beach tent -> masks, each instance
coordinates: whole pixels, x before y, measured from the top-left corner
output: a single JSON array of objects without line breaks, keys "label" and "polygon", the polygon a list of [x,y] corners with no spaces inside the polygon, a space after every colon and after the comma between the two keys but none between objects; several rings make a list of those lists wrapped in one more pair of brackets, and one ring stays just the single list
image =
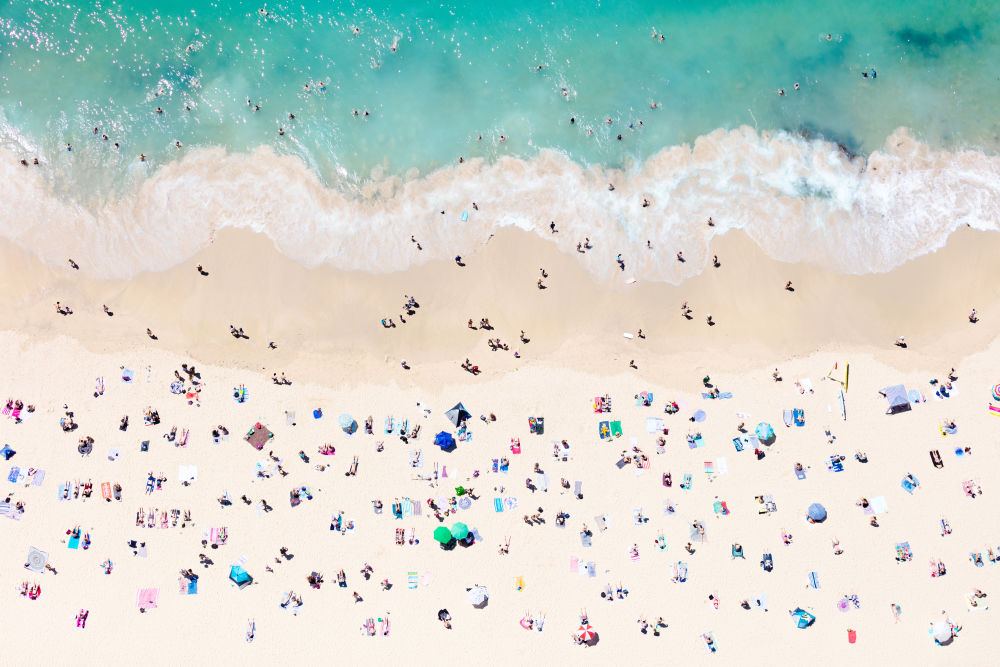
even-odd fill
[{"label": "beach tent", "polygon": [[435,436],[434,444],[444,450],[448,450],[455,447],[455,441],[453,437],[450,433],[442,431]]},{"label": "beach tent", "polygon": [[488,598],[488,591],[486,587],[477,585],[467,590],[467,597],[470,604],[476,607],[481,608]]},{"label": "beach tent", "polygon": [[824,506],[818,503],[812,503],[808,509],[808,517],[815,522],[823,522],[827,517],[827,512]]},{"label": "beach tent", "polygon": [[240,590],[250,585],[253,581],[253,578],[240,565],[233,565],[231,569],[229,577],[230,581],[237,585]]},{"label": "beach tent", "polygon": [[43,573],[47,562],[48,562],[48,556],[47,552],[42,551],[32,546],[29,549],[28,555],[25,563],[25,567],[30,570],[39,573]]},{"label": "beach tent", "polygon": [[888,404],[886,414],[894,414],[911,410],[911,405],[908,398],[906,388],[902,385],[895,385],[895,386],[884,388],[879,392],[886,397]]},{"label": "beach tent", "polygon": [[445,413],[445,416],[457,427],[464,421],[471,418],[471,414],[466,410],[461,402],[460,402]]},{"label": "beach tent", "polygon": [[809,627],[815,620],[815,616],[812,614],[798,607],[793,611],[791,612],[791,616],[796,619],[797,626],[800,630]]}]

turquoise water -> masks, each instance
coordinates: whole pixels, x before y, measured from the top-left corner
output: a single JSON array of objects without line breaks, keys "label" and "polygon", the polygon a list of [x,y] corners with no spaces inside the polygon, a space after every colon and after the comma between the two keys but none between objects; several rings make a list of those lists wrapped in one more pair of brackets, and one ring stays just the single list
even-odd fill
[{"label": "turquoise water", "polygon": [[[573,164],[636,171],[663,151],[722,130],[748,126],[762,132],[785,132],[811,143],[825,139],[863,156],[883,147],[891,133],[903,127],[932,151],[970,147],[991,154],[999,147],[997,64],[1000,60],[1000,7],[997,3],[885,2],[556,2],[458,3],[388,2],[373,10],[360,4],[304,1],[296,4],[205,3],[193,9],[179,2],[93,3],[16,0],[7,4],[0,18],[0,143],[16,156],[43,160],[45,194],[69,201],[95,225],[108,213],[99,207],[127,198],[177,160],[215,147],[240,155],[268,145],[276,155],[296,155],[323,186],[362,197],[365,184],[396,176],[425,176],[464,157],[498,165],[505,156],[531,162],[550,148]],[[624,210],[616,215],[621,226],[640,225],[625,232],[625,241],[650,234]],[[792,187],[798,197],[830,197],[828,186],[807,183]]]}]

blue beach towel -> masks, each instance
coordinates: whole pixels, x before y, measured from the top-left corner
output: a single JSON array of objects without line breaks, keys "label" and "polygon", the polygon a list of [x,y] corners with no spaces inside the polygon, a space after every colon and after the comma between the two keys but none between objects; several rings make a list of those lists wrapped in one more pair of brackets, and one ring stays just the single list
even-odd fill
[{"label": "blue beach towel", "polygon": [[495,512],[503,512],[503,502],[501,498],[495,498],[493,500]]}]

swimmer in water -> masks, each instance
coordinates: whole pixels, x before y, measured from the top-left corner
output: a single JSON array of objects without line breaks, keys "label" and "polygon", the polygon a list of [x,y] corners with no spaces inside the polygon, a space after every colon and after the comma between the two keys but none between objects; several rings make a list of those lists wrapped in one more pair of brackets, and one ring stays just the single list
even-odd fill
[{"label": "swimmer in water", "polygon": [[826,36],[826,40],[828,41],[832,41],[832,34],[827,34]]},{"label": "swimmer in water", "polygon": [[794,90],[798,91],[800,87],[799,83],[796,82],[794,85]]},{"label": "swimmer in water", "polygon": [[784,89],[779,89],[778,91],[778,95],[780,96],[784,96],[785,94],[785,93]]},{"label": "swimmer in water", "polygon": [[162,108],[161,107],[157,107],[156,109],[156,113],[158,114],[162,114],[163,112]]},{"label": "swimmer in water", "polygon": [[502,143],[506,141],[506,137],[503,135],[501,135],[499,139],[500,142]]},{"label": "swimmer in water", "polygon": [[650,103],[650,107],[651,109],[655,109],[659,108],[659,105],[655,101],[651,101]]},{"label": "swimmer in water", "polygon": [[175,147],[177,148],[181,148],[181,144],[179,141],[175,141]]},{"label": "swimmer in water", "polygon": [[108,140],[108,136],[106,134],[102,134],[102,140],[106,141]]},{"label": "swimmer in water", "polygon": [[146,157],[146,155],[141,153],[139,157],[140,161],[145,161]]},{"label": "swimmer in water", "polygon": [[285,132],[284,132],[283,128],[279,128],[278,132],[279,136],[284,136]]},{"label": "swimmer in water", "polygon": [[394,39],[390,48],[392,52],[396,52],[398,48],[399,38],[397,35]]},{"label": "swimmer in water", "polygon": [[357,36],[360,34],[360,30],[358,27],[354,27],[352,33],[353,31],[353,35]]}]

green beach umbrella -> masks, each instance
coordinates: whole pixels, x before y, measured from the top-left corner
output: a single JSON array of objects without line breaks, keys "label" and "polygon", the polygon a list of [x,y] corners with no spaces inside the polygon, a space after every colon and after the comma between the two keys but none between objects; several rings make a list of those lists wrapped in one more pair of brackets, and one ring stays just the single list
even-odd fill
[{"label": "green beach umbrella", "polygon": [[461,540],[466,538],[469,534],[469,530],[466,524],[459,522],[454,524],[451,530],[451,536],[457,540]]},{"label": "green beach umbrella", "polygon": [[452,534],[447,527],[439,526],[434,530],[433,537],[435,540],[442,544],[448,544],[452,539]]}]

